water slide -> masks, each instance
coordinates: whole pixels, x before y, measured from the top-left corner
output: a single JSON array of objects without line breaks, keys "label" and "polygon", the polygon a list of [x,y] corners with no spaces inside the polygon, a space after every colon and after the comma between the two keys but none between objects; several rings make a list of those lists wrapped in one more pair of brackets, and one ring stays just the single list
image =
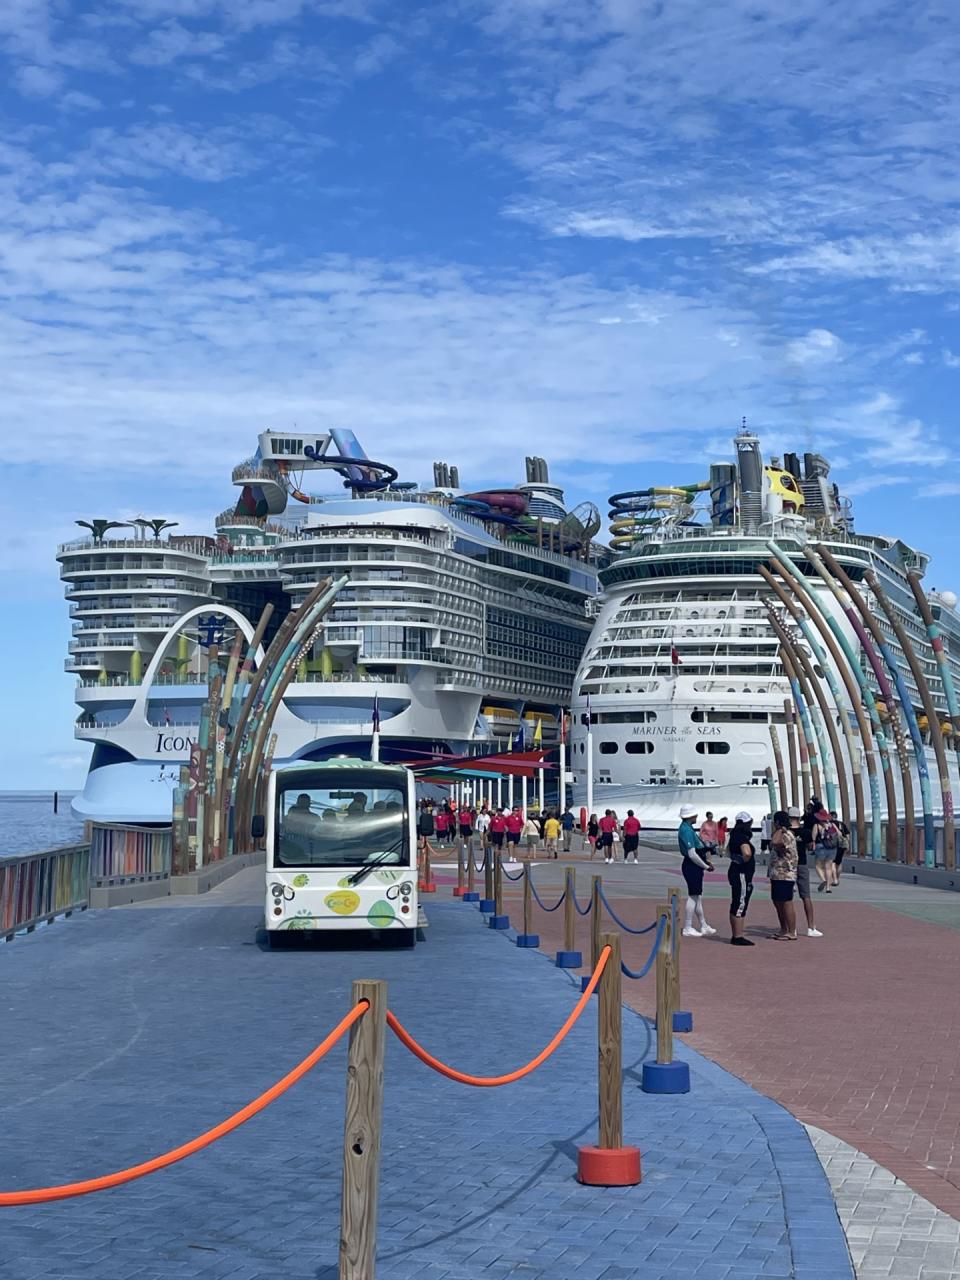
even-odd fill
[{"label": "water slide", "polygon": [[654,526],[666,523],[675,524],[689,518],[693,512],[696,493],[710,490],[710,481],[704,481],[686,485],[655,487],[615,494],[610,497],[611,547],[616,550],[628,549]]}]

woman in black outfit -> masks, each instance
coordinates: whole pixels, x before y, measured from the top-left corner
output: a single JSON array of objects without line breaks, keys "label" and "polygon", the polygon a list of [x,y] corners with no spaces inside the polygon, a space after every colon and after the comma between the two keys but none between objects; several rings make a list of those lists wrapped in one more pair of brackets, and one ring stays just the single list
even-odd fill
[{"label": "woman in black outfit", "polygon": [[728,847],[729,860],[728,879],[731,889],[730,923],[731,927],[731,944],[739,946],[754,946],[753,942],[744,937],[745,917],[752,893],[755,862],[755,851],[752,839],[752,819],[750,814],[743,811],[737,813],[735,825],[729,836]]}]

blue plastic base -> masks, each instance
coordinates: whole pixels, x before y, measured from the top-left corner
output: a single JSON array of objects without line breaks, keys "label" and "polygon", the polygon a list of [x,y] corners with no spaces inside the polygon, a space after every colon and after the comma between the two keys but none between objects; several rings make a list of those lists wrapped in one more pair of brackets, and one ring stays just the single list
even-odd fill
[{"label": "blue plastic base", "polygon": [[479,901],[479,909],[481,913],[494,915],[496,905],[494,900],[481,899]]},{"label": "blue plastic base", "polygon": [[683,1033],[692,1032],[693,1028],[693,1016],[691,1011],[673,1011],[672,1029],[674,1033]]},{"label": "blue plastic base", "polygon": [[[592,975],[581,975],[581,993],[583,993],[589,985]],[[596,994],[599,990],[599,984],[595,989],[594,994]]]},{"label": "blue plastic base", "polygon": [[642,1090],[647,1093],[666,1094],[675,1094],[688,1093],[690,1089],[690,1077],[688,1064],[684,1062],[674,1062],[667,1064],[661,1064],[654,1062],[644,1062],[642,1069]]},{"label": "blue plastic base", "polygon": [[556,955],[556,967],[565,968],[579,968],[582,964],[582,954],[578,951],[558,951]]},{"label": "blue plastic base", "polygon": [[479,902],[480,898],[480,894],[477,892],[467,891],[462,896],[462,901],[474,903],[475,902]]},{"label": "blue plastic base", "polygon": [[504,930],[509,928],[509,917],[506,915],[499,915],[493,914],[489,920],[489,928],[497,930]]},{"label": "blue plastic base", "polygon": [[539,935],[529,934],[518,934],[516,941],[516,946],[524,948],[538,948],[540,943]]}]

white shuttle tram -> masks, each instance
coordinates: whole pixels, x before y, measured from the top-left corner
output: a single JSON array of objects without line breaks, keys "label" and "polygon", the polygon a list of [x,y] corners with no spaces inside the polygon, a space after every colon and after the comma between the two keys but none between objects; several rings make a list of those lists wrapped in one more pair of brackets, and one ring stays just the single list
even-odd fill
[{"label": "white shuttle tram", "polygon": [[265,834],[267,847],[265,909],[266,936],[272,945],[278,934],[294,931],[374,930],[401,946],[415,946],[418,925],[416,808],[414,774],[402,766],[351,759],[336,759],[324,762],[297,765],[273,771],[269,781],[267,815],[254,817],[254,834]]}]

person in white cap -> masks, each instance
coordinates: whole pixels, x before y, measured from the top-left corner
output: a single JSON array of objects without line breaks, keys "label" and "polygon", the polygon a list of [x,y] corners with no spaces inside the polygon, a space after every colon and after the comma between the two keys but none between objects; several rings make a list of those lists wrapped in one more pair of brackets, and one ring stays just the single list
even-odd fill
[{"label": "person in white cap", "polygon": [[752,817],[747,811],[736,813],[735,824],[729,836],[729,853],[728,882],[731,888],[730,922],[731,926],[731,944],[742,947],[755,945],[744,934],[746,913],[753,890],[753,880],[755,861],[755,850],[752,839],[753,831]]},{"label": "person in white cap", "polygon": [[[680,808],[681,821],[678,833],[679,848],[683,856],[682,871],[688,890],[688,895],[685,906],[685,918],[682,933],[685,937],[713,936],[717,931],[706,922],[702,898],[704,870],[713,870],[706,847],[694,825],[698,814],[696,807],[687,805]],[[694,927],[695,917],[700,929]]]}]

